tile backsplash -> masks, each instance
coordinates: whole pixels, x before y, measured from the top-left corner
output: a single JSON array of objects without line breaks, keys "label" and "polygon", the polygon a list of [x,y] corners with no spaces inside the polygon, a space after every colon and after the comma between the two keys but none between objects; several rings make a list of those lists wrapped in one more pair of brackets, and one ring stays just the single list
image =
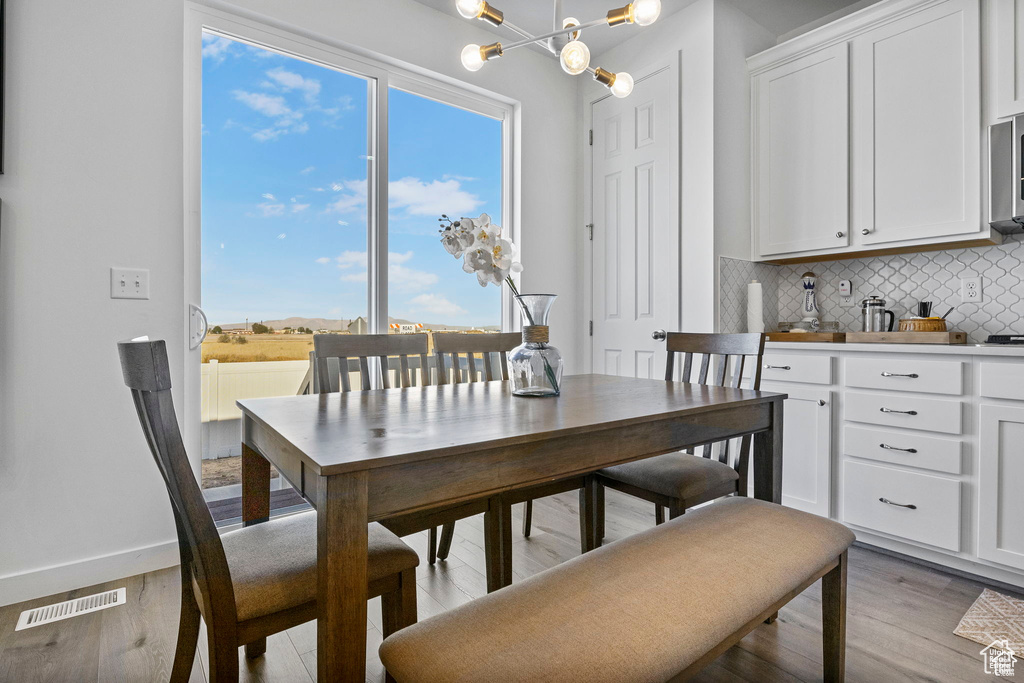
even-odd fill
[{"label": "tile backsplash", "polygon": [[[844,331],[859,331],[860,301],[872,294],[882,297],[898,319],[909,316],[918,301],[934,301],[933,314],[941,315],[951,306],[957,306],[947,319],[950,329],[966,332],[970,343],[982,343],[989,334],[1010,333],[1024,334],[1024,235],[1008,236],[1003,245],[802,264],[777,266],[721,257],[720,262],[720,328],[722,332],[741,332],[746,330],[746,284],[755,278],[764,284],[764,310],[766,330],[776,329],[778,322],[799,321],[802,292],[800,276],[810,270],[817,275],[818,304],[823,320],[836,320]],[[979,304],[960,304],[960,278],[976,276],[983,279],[983,301]],[[844,279],[852,280],[854,305],[842,306],[838,294],[838,282]]]}]

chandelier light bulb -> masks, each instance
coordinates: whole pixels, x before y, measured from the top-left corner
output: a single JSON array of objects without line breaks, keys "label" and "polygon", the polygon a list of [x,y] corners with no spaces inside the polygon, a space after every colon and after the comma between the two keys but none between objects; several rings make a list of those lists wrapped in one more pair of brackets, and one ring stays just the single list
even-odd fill
[{"label": "chandelier light bulb", "polygon": [[647,26],[655,22],[659,17],[661,10],[661,0],[635,0],[631,3],[630,10],[630,14],[632,22],[640,26]]},{"label": "chandelier light bulb", "polygon": [[634,86],[634,81],[631,75],[626,72],[620,72],[615,75],[614,80],[610,87],[611,94],[618,98],[624,98],[630,95]]},{"label": "chandelier light bulb", "polygon": [[582,42],[578,40],[573,40],[566,44],[562,49],[560,53],[560,62],[564,71],[572,75],[577,75],[586,70],[590,62],[590,52],[588,47]]},{"label": "chandelier light bulb", "polygon": [[477,18],[481,16],[486,5],[485,0],[456,0],[456,6],[457,10],[462,17],[469,19]]},{"label": "chandelier light bulb", "polygon": [[[562,28],[567,28],[576,27],[580,25],[580,21],[574,17],[565,17],[562,22]],[[578,39],[582,31],[576,30],[570,34],[572,40]]]},{"label": "chandelier light bulb", "polygon": [[461,57],[462,64],[467,70],[475,72],[481,69],[485,62],[485,60],[482,54],[480,45],[476,44],[469,44],[462,50]]}]

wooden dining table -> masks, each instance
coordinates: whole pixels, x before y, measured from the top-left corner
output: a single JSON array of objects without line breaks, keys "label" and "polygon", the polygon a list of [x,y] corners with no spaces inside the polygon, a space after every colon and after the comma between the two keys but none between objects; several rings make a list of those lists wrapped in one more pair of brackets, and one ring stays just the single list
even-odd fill
[{"label": "wooden dining table", "polygon": [[[243,426],[243,521],[247,526],[269,519],[270,464],[317,510],[318,606],[317,643],[318,681],[363,681],[365,677],[367,601],[367,523],[448,507],[485,498],[498,499],[524,489],[591,473],[604,467],[753,433],[754,497],[781,503],[783,394],[655,380],[591,374],[563,377],[561,396],[546,398],[514,398],[509,383],[501,381],[287,397],[239,400]],[[508,506],[496,506],[492,512],[500,515]]]}]

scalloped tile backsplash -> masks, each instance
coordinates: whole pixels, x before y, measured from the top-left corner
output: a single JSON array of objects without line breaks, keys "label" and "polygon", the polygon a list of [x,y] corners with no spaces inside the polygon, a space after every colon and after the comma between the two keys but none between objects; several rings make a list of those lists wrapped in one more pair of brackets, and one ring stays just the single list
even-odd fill
[{"label": "scalloped tile backsplash", "polygon": [[[805,264],[777,266],[721,257],[720,262],[720,328],[722,332],[741,332],[746,330],[746,285],[755,278],[763,283],[766,330],[777,329],[778,322],[800,320],[801,275],[808,270],[818,275],[818,303],[824,320],[837,320],[844,331],[859,331],[859,302],[873,293],[885,299],[898,318],[909,316],[916,303],[923,300],[934,302],[934,314],[941,315],[951,306],[957,306],[947,319],[951,329],[966,332],[970,343],[983,343],[989,334],[1010,333],[1024,334],[1024,235],[1008,236],[1003,245]],[[959,278],[982,276],[984,300],[979,304],[960,304]],[[855,306],[841,306],[838,294],[838,282],[844,279],[852,280]]]}]

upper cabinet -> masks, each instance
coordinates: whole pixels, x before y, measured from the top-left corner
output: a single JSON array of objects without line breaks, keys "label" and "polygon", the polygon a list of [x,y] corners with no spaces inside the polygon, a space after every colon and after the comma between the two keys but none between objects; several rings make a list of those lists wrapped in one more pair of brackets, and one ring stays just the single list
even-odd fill
[{"label": "upper cabinet", "polygon": [[1024,113],[1024,0],[991,0],[991,20],[989,24],[992,38],[995,44],[995,55],[993,68],[996,117],[1001,118]]},{"label": "upper cabinet", "polygon": [[843,257],[861,253],[997,239],[981,216],[981,105],[979,0],[885,0],[873,6],[750,58],[753,119],[753,243],[755,259],[777,261],[810,257]]}]

